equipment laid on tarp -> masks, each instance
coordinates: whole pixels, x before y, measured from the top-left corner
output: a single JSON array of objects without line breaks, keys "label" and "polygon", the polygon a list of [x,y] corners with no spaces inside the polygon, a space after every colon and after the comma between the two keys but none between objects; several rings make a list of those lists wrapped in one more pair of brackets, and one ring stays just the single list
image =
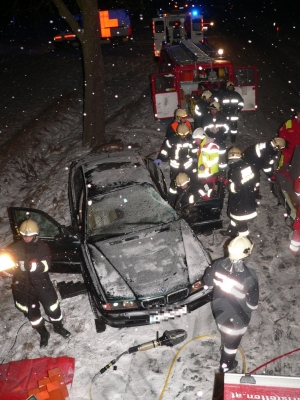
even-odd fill
[{"label": "equipment laid on tarp", "polygon": [[48,371],[59,367],[61,370],[65,384],[70,388],[72,384],[74,373],[75,363],[75,359],[66,356],[54,358],[46,357],[35,359],[29,359],[17,361],[12,361],[9,363],[0,365],[0,386],[1,400],[25,400],[28,396],[28,391],[37,387],[38,381],[48,376]]}]

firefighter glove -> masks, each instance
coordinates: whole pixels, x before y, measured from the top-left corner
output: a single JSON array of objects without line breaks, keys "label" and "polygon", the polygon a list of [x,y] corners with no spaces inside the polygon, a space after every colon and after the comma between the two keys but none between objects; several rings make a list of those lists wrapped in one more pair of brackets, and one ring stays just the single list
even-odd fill
[{"label": "firefighter glove", "polygon": [[154,162],[156,165],[161,165],[162,164],[162,160],[160,159],[155,159]]}]

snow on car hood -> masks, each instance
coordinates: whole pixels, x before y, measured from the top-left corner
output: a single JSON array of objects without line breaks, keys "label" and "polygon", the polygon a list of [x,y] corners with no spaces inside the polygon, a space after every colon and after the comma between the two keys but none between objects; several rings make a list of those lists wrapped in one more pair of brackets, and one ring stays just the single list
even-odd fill
[{"label": "snow on car hood", "polygon": [[93,265],[99,277],[104,290],[109,298],[120,298],[125,299],[142,298],[166,294],[185,287],[199,279],[210,261],[201,244],[194,235],[191,229],[183,219],[170,223],[153,227],[115,238],[89,243],[88,247]]}]

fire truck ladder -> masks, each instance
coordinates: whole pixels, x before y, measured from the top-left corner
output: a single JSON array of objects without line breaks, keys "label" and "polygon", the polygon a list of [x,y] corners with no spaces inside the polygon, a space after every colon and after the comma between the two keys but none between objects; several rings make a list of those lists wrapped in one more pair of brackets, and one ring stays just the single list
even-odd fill
[{"label": "fire truck ladder", "polygon": [[206,53],[202,50],[195,44],[192,41],[188,40],[182,40],[180,43],[180,47],[188,54],[195,63],[212,63],[213,59]]}]

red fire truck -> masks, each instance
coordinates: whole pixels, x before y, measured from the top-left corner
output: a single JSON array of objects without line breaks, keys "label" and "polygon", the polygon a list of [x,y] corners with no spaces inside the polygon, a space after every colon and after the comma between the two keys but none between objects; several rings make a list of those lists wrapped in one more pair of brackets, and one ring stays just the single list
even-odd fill
[{"label": "red fire truck", "polygon": [[257,107],[257,68],[254,66],[234,66],[230,61],[216,55],[215,50],[207,44],[199,43],[195,44],[190,40],[182,40],[179,44],[167,46],[161,50],[159,61],[159,73],[151,75],[151,79],[152,99],[155,119],[159,119],[173,118],[175,108],[183,108],[187,110],[191,113],[191,120],[193,120],[193,100],[205,90],[209,90],[213,93],[218,92],[224,87],[226,81],[230,81],[234,82],[236,91],[240,93],[244,100],[244,106],[243,111],[256,111]]}]

